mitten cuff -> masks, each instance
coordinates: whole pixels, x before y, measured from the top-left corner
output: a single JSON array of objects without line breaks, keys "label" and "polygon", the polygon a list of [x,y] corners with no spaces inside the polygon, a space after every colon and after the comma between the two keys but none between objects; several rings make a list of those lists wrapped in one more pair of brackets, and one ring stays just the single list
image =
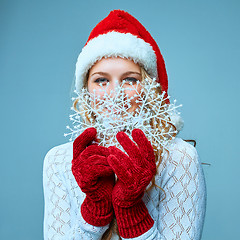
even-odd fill
[{"label": "mitten cuff", "polygon": [[81,214],[85,221],[94,226],[104,226],[108,224],[112,221],[113,215],[113,209],[111,201],[106,199],[98,201],[93,201],[89,198],[87,196],[81,206]]},{"label": "mitten cuff", "polygon": [[114,205],[114,209],[117,221],[119,231],[120,235],[124,238],[132,238],[137,237],[143,234],[149,230],[153,225],[154,221],[150,215],[147,208],[142,200],[135,205],[127,208],[119,207],[118,205]]}]

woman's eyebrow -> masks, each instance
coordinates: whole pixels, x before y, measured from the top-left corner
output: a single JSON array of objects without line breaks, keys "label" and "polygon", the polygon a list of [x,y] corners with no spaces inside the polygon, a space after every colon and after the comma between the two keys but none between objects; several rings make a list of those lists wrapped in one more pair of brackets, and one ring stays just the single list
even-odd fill
[{"label": "woman's eyebrow", "polygon": [[125,73],[121,75],[124,76],[130,74],[137,74],[141,76],[141,73],[132,71],[127,71],[129,72],[125,72]]},{"label": "woman's eyebrow", "polygon": [[96,72],[92,74],[90,75],[92,76],[96,74],[105,75],[109,76],[107,75],[110,75],[106,72]]},{"label": "woman's eyebrow", "polygon": [[[122,76],[125,76],[129,74],[137,74],[141,76],[141,73],[132,71],[129,71],[124,73],[123,72]],[[106,72],[96,72],[91,75],[92,76],[96,74],[106,75],[109,76],[110,74]]]}]

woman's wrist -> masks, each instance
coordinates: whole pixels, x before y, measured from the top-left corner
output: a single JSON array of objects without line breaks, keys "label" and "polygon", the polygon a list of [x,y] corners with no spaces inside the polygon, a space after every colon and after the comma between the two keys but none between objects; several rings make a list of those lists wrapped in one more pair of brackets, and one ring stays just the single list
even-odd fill
[{"label": "woman's wrist", "polygon": [[120,235],[124,238],[133,238],[141,235],[148,231],[153,225],[154,221],[150,215],[146,206],[144,202],[142,200],[130,207],[122,207],[116,204],[113,204],[114,209],[117,221],[119,231]]},{"label": "woman's wrist", "polygon": [[90,224],[94,226],[104,226],[108,224],[112,221],[113,217],[113,208],[112,204],[111,199],[102,199],[97,201],[93,201],[93,200],[86,196],[85,200],[84,201],[81,206],[81,213],[84,220]]}]

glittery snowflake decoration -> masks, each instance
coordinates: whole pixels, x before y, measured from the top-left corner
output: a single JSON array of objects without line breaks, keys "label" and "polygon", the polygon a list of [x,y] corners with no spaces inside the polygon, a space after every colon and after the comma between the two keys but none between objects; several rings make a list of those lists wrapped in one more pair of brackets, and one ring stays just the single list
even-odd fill
[{"label": "glittery snowflake decoration", "polygon": [[[86,129],[90,127],[95,127],[97,131],[98,144],[106,147],[114,145],[122,149],[122,148],[116,139],[116,134],[120,131],[125,131],[132,140],[131,134],[132,130],[137,128],[142,130],[151,143],[156,149],[160,149],[161,146],[166,148],[168,141],[173,139],[178,132],[170,116],[179,116],[179,112],[175,109],[183,105],[176,106],[176,99],[173,104],[165,104],[165,91],[161,94],[155,90],[161,86],[158,84],[154,78],[151,82],[146,78],[143,82],[138,81],[134,83],[124,81],[113,90],[110,88],[109,83],[104,85],[100,83],[100,89],[96,92],[90,93],[87,89],[83,88],[80,94],[75,89],[74,93],[78,96],[72,99],[74,102],[74,107],[71,108],[75,113],[70,115],[73,127],[67,126],[71,133],[65,133],[64,136],[70,136],[69,141],[73,141],[77,137]],[[138,106],[132,111],[133,102]],[[126,94],[127,91],[133,93],[131,94]]]}]

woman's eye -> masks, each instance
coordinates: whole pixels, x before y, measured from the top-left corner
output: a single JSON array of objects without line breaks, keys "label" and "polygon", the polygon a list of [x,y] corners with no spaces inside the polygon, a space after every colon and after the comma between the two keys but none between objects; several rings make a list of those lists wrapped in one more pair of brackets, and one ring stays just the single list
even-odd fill
[{"label": "woman's eye", "polygon": [[128,78],[123,79],[127,82],[134,84],[138,81],[140,80],[137,79],[132,77],[128,77]]},{"label": "woman's eye", "polygon": [[105,78],[98,78],[93,82],[98,83],[105,83],[110,82]]}]

